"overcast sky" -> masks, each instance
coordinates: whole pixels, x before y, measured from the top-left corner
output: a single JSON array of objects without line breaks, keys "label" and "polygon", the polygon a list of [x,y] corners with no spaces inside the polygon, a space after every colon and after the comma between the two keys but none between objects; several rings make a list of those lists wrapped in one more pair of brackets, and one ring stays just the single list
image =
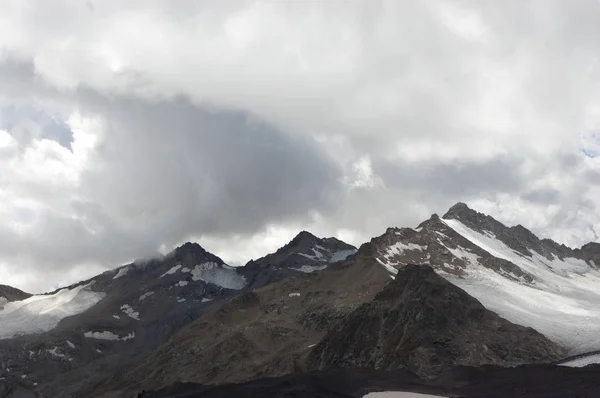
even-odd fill
[{"label": "overcast sky", "polygon": [[592,0],[486,1],[285,1],[281,2],[117,0],[3,0],[0,9],[0,282],[34,292],[45,291],[135,259],[167,251],[185,240],[194,240],[235,266],[280,247],[303,228],[322,236],[335,236],[357,245],[393,226],[412,226],[460,200],[509,224],[521,223],[540,235],[575,247],[598,238],[600,202],[600,3]]}]

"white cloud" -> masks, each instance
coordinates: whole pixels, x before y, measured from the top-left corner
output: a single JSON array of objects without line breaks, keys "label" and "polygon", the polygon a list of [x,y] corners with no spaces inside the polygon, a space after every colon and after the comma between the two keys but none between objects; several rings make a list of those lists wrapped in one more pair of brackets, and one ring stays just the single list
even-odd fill
[{"label": "white cloud", "polygon": [[83,267],[113,267],[132,258],[162,251],[192,236],[200,239],[208,249],[239,264],[281,244],[302,227],[321,234],[345,236],[357,245],[391,225],[414,225],[433,212],[442,212],[455,201],[467,201],[509,223],[517,222],[572,245],[597,238],[600,174],[598,157],[600,74],[597,57],[600,5],[585,1],[479,3],[475,1],[285,2],[101,1],[88,6],[84,3],[8,0],[0,17],[0,193],[0,279],[35,291],[86,274]]}]

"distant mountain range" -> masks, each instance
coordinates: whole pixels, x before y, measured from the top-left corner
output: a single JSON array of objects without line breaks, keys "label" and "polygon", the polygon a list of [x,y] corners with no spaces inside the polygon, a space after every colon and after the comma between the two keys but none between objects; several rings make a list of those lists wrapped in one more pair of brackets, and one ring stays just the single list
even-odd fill
[{"label": "distant mountain range", "polygon": [[129,397],[141,391],[164,388],[181,381],[211,384],[238,382],[334,368],[369,369],[373,372],[407,370],[424,380],[439,377],[455,367],[488,365],[505,366],[554,362],[569,356],[600,350],[600,245],[593,242],[575,250],[535,235],[522,226],[509,227],[458,202],[442,218],[434,214],[416,228],[390,228],[358,249],[335,238],[318,238],[304,230],[278,251],[239,267],[231,267],[195,243],[186,243],[162,258],[135,262],[48,294],[34,296],[0,284],[0,393],[52,397]]}]

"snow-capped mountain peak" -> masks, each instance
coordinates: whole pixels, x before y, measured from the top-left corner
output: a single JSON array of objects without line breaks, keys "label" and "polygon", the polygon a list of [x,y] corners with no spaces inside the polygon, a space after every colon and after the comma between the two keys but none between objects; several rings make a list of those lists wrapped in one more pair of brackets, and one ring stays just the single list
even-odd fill
[{"label": "snow-capped mountain peak", "polygon": [[508,227],[489,216],[479,213],[462,203],[457,203],[441,218],[435,214],[416,228],[390,228],[381,236],[371,240],[368,246],[360,249],[358,255],[364,250],[374,253],[378,262],[387,269],[392,277],[398,270],[408,264],[429,264],[441,275],[481,301],[484,305],[512,322],[534,328],[576,353],[600,349],[600,310],[596,304],[600,299],[600,272],[596,267],[593,258],[598,259],[600,252],[596,250],[600,245],[592,243],[577,251],[547,239],[540,239],[521,225]]}]

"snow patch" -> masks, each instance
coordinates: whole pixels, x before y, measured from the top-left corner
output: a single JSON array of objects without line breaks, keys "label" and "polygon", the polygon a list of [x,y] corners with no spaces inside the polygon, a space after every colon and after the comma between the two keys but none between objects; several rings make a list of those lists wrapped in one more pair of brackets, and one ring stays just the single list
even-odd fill
[{"label": "snow patch", "polygon": [[72,349],[75,349],[76,347],[73,343],[67,340],[66,342],[68,346]]},{"label": "snow patch", "polygon": [[298,253],[298,254],[314,261],[327,261],[327,259],[325,259],[323,253],[314,248],[311,248],[314,254],[310,255],[312,254]]},{"label": "snow patch", "polygon": [[142,301],[149,297],[153,295],[155,293],[152,291],[148,292],[147,292],[143,294],[139,297],[139,301]]},{"label": "snow patch", "polygon": [[124,266],[120,268],[116,274],[112,279],[114,280],[126,275],[130,271],[130,267],[128,266]]},{"label": "snow patch", "polygon": [[69,289],[63,289],[51,295],[35,295],[24,300],[7,303],[0,311],[0,339],[10,338],[16,335],[27,335],[45,332],[55,328],[59,321],[66,317],[78,314],[88,309],[97,303],[104,297],[104,293],[94,292],[88,288],[93,282],[87,285],[82,285]]},{"label": "snow patch", "polygon": [[300,297],[301,294],[297,292],[292,292],[294,293],[289,293],[289,295],[287,296],[292,297]]},{"label": "snow patch", "polygon": [[135,338],[135,332],[132,332],[125,336],[121,337],[114,333],[109,331],[95,332],[84,332],[84,337],[89,338],[100,340],[113,341],[126,341]]},{"label": "snow patch", "polygon": [[125,314],[131,318],[139,321],[140,320],[139,316],[139,312],[134,311],[132,307],[130,305],[126,304],[124,306],[123,304],[120,308],[123,312]]},{"label": "snow patch", "polygon": [[189,282],[184,280],[180,281],[175,285],[178,286],[183,287],[187,285],[188,285]]},{"label": "snow patch", "polygon": [[56,346],[51,349],[46,350],[48,353],[55,357],[60,358],[64,358],[65,356],[65,354],[59,352],[59,347],[56,347]]},{"label": "snow patch", "polygon": [[398,272],[398,269],[397,269],[391,265],[386,261],[386,262],[383,261],[378,258],[375,259],[389,272],[391,277],[393,278]]},{"label": "snow patch", "polygon": [[166,272],[160,276],[160,278],[164,277],[164,276],[173,274],[182,267],[180,264],[173,267]]},{"label": "snow patch", "polygon": [[328,262],[332,263],[345,260],[350,256],[356,253],[357,249],[349,249],[347,250],[343,250],[333,253],[333,254]]},{"label": "snow patch", "polygon": [[411,243],[406,244],[402,242],[398,242],[388,248],[386,254],[383,255],[387,259],[396,255],[400,255],[407,251],[423,251],[427,249],[427,246],[422,246],[417,244]]},{"label": "snow patch", "polygon": [[177,299],[176,299],[178,303],[181,303],[186,301],[186,299],[184,298],[177,297]]},{"label": "snow patch", "polygon": [[238,290],[243,288],[246,283],[245,276],[239,275],[235,269],[224,264],[220,265],[214,262],[207,262],[202,264],[197,265],[191,270],[192,278],[195,281],[200,280],[228,289]]},{"label": "snow patch", "polygon": [[118,319],[120,319],[120,316],[118,315],[113,315],[112,314],[113,318]]},{"label": "snow patch", "polygon": [[202,298],[201,302],[203,303],[213,301],[213,299],[207,298]]},{"label": "snow patch", "polygon": [[304,265],[298,268],[292,268],[295,270],[305,273],[311,273],[313,272],[322,270],[327,268],[329,266],[326,264],[324,265],[314,266],[308,265]]}]

